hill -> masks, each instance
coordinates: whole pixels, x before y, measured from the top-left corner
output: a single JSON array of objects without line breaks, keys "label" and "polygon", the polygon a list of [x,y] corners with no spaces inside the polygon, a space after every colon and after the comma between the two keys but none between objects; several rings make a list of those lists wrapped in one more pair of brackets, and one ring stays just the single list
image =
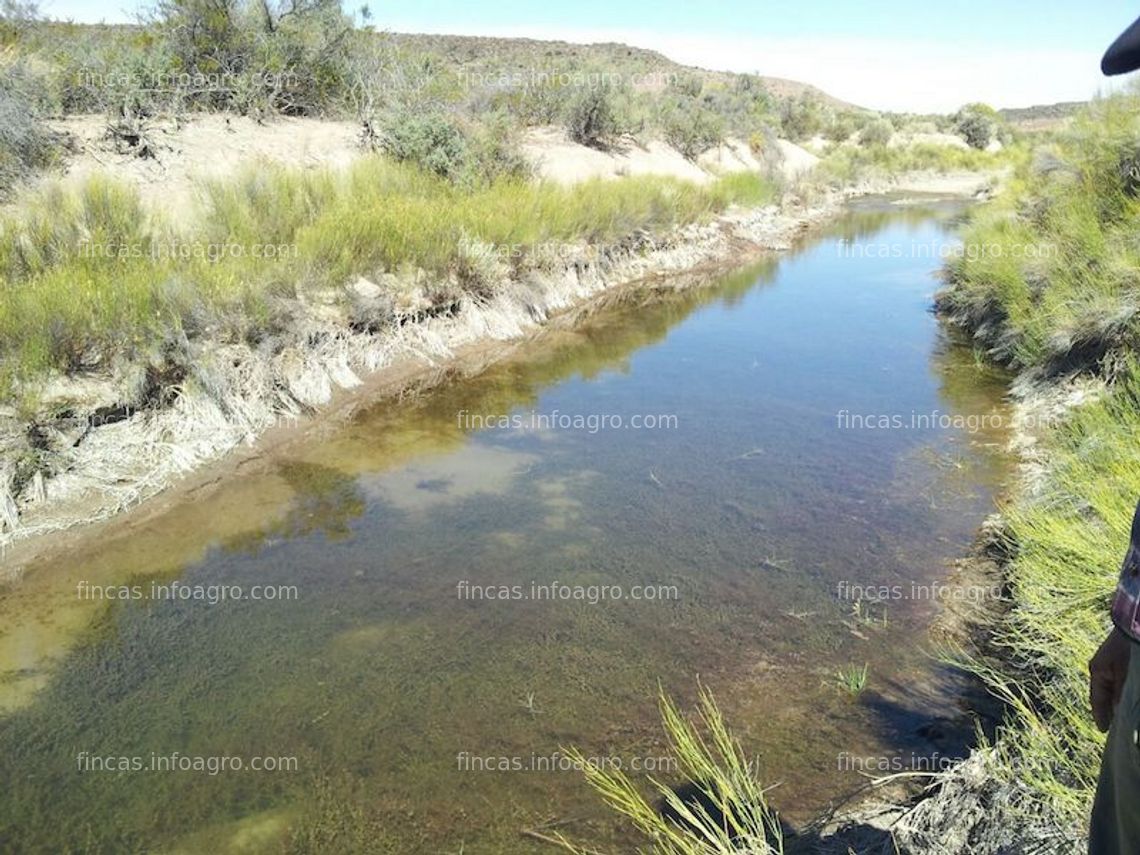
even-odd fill
[{"label": "hill", "polygon": [[1054,104],[1038,105],[1022,108],[1007,108],[999,110],[999,114],[1015,128],[1024,131],[1041,131],[1055,129],[1065,124],[1073,115],[1086,106],[1088,102],[1059,102]]},{"label": "hill", "polygon": [[661,91],[671,82],[690,76],[722,86],[745,76],[756,80],[775,98],[781,100],[811,98],[834,110],[864,110],[858,106],[834,97],[808,83],[779,77],[711,70],[679,63],[656,51],[613,42],[587,44],[533,39],[431,34],[384,33],[379,35],[406,50],[436,57],[452,70],[485,74],[488,79],[501,74],[504,80],[542,82],[541,74],[552,74],[566,69],[607,71],[630,81],[637,91]]}]

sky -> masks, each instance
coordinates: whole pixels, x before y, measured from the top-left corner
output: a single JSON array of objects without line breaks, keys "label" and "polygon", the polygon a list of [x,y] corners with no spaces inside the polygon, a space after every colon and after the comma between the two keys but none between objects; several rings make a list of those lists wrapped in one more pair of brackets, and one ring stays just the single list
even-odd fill
[{"label": "sky", "polygon": [[[880,110],[948,112],[969,101],[984,101],[1000,108],[1085,99],[1121,85],[1121,80],[1106,81],[1099,72],[1099,59],[1112,40],[1140,14],[1140,5],[1118,0],[944,0],[936,4],[904,0],[581,0],[569,3],[510,0],[406,0],[398,4],[370,3],[377,28],[393,31],[558,39],[575,42],[619,42],[660,51],[675,61],[710,69],[757,73],[809,82],[838,98]],[[41,0],[42,11],[51,17],[86,22],[132,21],[136,4],[127,0]]]}]

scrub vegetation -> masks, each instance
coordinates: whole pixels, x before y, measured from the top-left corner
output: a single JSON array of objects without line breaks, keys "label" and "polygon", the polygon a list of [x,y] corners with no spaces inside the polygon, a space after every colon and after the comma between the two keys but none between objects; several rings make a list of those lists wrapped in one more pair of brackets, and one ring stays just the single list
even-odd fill
[{"label": "scrub vegetation", "polygon": [[[560,125],[572,140],[604,149],[662,138],[692,159],[733,135],[765,150],[776,137],[828,147],[884,147],[894,133],[935,132],[954,134],[978,148],[1012,138],[1006,120],[985,105],[969,105],[954,116],[882,114],[833,99],[812,87],[746,74],[707,72],[681,66],[652,51],[607,44],[584,46],[470,37],[400,35],[375,31],[367,8],[348,16],[336,0],[291,0],[278,4],[245,0],[161,0],[134,25],[90,26],[42,20],[35,2],[5,0],[0,13],[0,68],[7,98],[17,98],[21,122],[0,139],[0,187],[11,187],[27,170],[51,164],[58,142],[36,127],[36,117],[105,113],[126,145],[146,156],[148,122],[157,116],[222,111],[268,120],[278,115],[349,119],[360,123],[363,141],[441,175],[472,177],[512,170],[519,160],[511,154],[517,133],[529,127]],[[7,164],[15,156],[19,171]]]},{"label": "scrub vegetation", "polygon": [[962,234],[968,251],[949,265],[948,286],[938,298],[940,311],[971,331],[988,358],[1020,371],[1024,384],[1038,395],[1083,378],[1104,383],[1103,391],[1043,427],[1035,459],[1043,468],[1004,509],[1004,553],[1012,606],[993,634],[1000,657],[974,664],[1009,706],[1010,718],[996,745],[1004,776],[1029,787],[1032,800],[1047,806],[1070,839],[1079,838],[1087,821],[1103,743],[1087,707],[1087,663],[1109,628],[1108,610],[1140,485],[1140,369],[1136,360],[1140,337],[1140,248],[1136,242],[1140,229],[1140,100],[1127,93],[1096,101],[1067,129],[1022,162],[1003,194],[975,212]]}]

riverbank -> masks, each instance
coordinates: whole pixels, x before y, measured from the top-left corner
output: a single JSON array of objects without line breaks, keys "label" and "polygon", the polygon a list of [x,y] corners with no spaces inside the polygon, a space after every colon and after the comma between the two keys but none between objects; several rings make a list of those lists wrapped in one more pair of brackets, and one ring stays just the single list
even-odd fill
[{"label": "riverbank", "polygon": [[1087,700],[1087,663],[1110,629],[1109,607],[1140,487],[1140,381],[1134,243],[1140,212],[1133,167],[1140,122],[1136,96],[1117,95],[1094,103],[1046,150],[1019,167],[1002,193],[974,211],[962,234],[969,251],[948,265],[946,287],[936,299],[940,314],[972,336],[980,357],[1014,371],[1014,449],[1021,463],[1018,483],[991,525],[997,533],[995,559],[1008,599],[963,660],[1007,706],[1007,716],[995,739],[978,747],[971,759],[937,783],[935,793],[916,808],[903,827],[918,825],[916,833],[898,835],[904,843],[935,840],[950,855],[994,855],[1012,850],[1083,853],[1104,738],[1095,728]]},{"label": "riverbank", "polygon": [[[1010,851],[1082,855],[1087,850],[1087,814],[1095,785],[1101,740],[1085,707],[1085,658],[1051,656],[1048,671],[1031,672],[1025,657],[1024,621],[1040,619],[1041,605],[1054,609],[1052,631],[1086,647],[1096,638],[1097,624],[1107,612],[1105,593],[1084,582],[1085,591],[1073,591],[1073,558],[1060,550],[1065,534],[1056,503],[1072,501],[1078,488],[1098,492],[1099,485],[1058,481],[1058,471],[1066,469],[1064,446],[1075,430],[1084,433],[1100,419],[1097,410],[1113,394],[1101,379],[1072,376],[1057,384],[1030,380],[1022,375],[1011,389],[1013,434],[1009,449],[1018,459],[1018,474],[1012,491],[982,527],[974,553],[963,562],[988,585],[1004,588],[1007,598],[954,619],[946,654],[950,660],[977,675],[997,700],[992,716],[979,715],[979,741],[965,760],[938,774],[884,781],[825,826],[823,852],[844,853],[848,845],[864,855],[921,855],[933,851],[954,855],[1001,855]],[[1103,535],[1084,543],[1105,556],[1113,554]],[[1060,742],[1075,729],[1083,735],[1080,743],[1062,748]],[[1081,575],[1106,579],[1103,560]],[[1119,451],[1121,435],[1103,436]],[[1061,736],[1051,729],[1060,725],[1070,730]],[[1066,694],[1057,691],[1055,681],[1063,681]]]},{"label": "riverbank", "polygon": [[[36,472],[4,497],[0,545],[7,548],[6,573],[11,576],[46,547],[43,536],[113,517],[156,496],[193,473],[243,447],[255,455],[261,436],[279,437],[363,402],[427,384],[464,364],[484,364],[493,354],[492,342],[508,342],[526,336],[558,314],[625,283],[738,264],[757,254],[782,251],[814,226],[833,216],[850,197],[880,192],[972,194],[984,191],[993,177],[971,173],[919,174],[812,192],[809,201],[790,196],[779,203],[750,208],[732,207],[711,219],[650,233],[642,229],[601,246],[583,241],[561,243],[556,260],[540,269],[516,269],[497,263],[479,294],[462,293],[443,310],[421,311],[379,328],[358,323],[338,306],[335,294],[309,292],[292,301],[284,314],[292,320],[286,344],[272,350],[232,344],[204,348],[193,357],[197,368],[208,367],[209,383],[183,383],[157,406],[123,407],[115,383],[71,380],[48,393],[68,402],[55,408],[57,419],[28,421],[9,410],[1,433],[8,437],[5,465],[11,485],[21,437],[39,436]],[[387,288],[360,276],[348,289],[358,304],[381,299]]]}]

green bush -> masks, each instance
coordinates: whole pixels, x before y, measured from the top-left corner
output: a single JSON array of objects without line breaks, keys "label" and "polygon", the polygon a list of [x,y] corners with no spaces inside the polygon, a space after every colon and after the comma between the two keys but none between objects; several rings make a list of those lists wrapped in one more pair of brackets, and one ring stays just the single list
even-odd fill
[{"label": "green bush", "polygon": [[472,187],[495,182],[502,179],[523,180],[533,177],[533,170],[522,151],[515,128],[504,115],[494,115],[477,125],[469,136],[469,148],[470,156],[464,182]]},{"label": "green bush", "polygon": [[717,115],[721,120],[726,132],[744,138],[766,127],[776,126],[779,120],[775,113],[775,103],[760,78],[750,75],[740,75],[728,84],[717,81],[706,81],[696,94],[686,94],[677,87],[663,98],[666,106],[671,102],[695,101],[701,108]]},{"label": "green bush", "polygon": [[513,129],[504,116],[493,116],[483,123],[462,127],[454,119],[437,112],[419,114],[402,111],[389,116],[380,128],[379,148],[395,160],[412,164],[425,171],[458,184],[473,188],[504,179],[523,179],[530,176],[532,170],[521,151]]},{"label": "green bush", "polygon": [[566,116],[566,129],[571,139],[581,144],[596,148],[603,149],[612,144],[619,132],[619,124],[613,89],[608,85],[585,87],[572,100]]},{"label": "green bush", "polygon": [[673,104],[666,112],[662,122],[666,140],[687,158],[692,160],[705,151],[721,143],[724,139],[725,122],[720,115],[704,107],[693,99]]},{"label": "green bush", "polygon": [[793,141],[803,141],[811,138],[822,131],[827,122],[824,106],[818,99],[807,93],[805,93],[794,99],[787,99],[780,103],[779,120],[782,136]]},{"label": "green bush", "polygon": [[491,101],[492,108],[499,106],[504,108],[524,126],[538,126],[564,123],[568,104],[568,88],[555,81],[544,81],[535,85],[527,85],[507,93],[503,93]]},{"label": "green bush", "polygon": [[987,105],[978,103],[965,105],[954,116],[954,128],[957,133],[962,136],[971,147],[984,150],[997,135],[1000,122],[999,116],[995,110]]},{"label": "green bush", "polygon": [[[132,58],[148,76],[135,81],[139,90],[152,90],[165,105],[248,112],[261,110],[291,115],[313,115],[325,112],[344,94],[352,35],[352,21],[342,11],[338,0],[308,0],[281,6],[258,0],[159,0],[151,11],[148,27]],[[84,67],[99,74],[107,74],[122,66],[117,61],[113,67]]]},{"label": "green bush", "polygon": [[894,127],[888,118],[880,118],[865,126],[860,133],[859,140],[861,145],[875,145],[884,146],[890,141],[894,131]]},{"label": "green bush", "polygon": [[19,41],[26,31],[36,23],[40,16],[39,4],[34,0],[0,0],[0,45],[12,44]]},{"label": "green bush", "polygon": [[859,127],[855,118],[850,111],[842,111],[836,115],[832,121],[824,130],[824,135],[830,142],[841,143],[846,141],[857,131]]},{"label": "green bush", "polygon": [[401,112],[392,116],[383,124],[380,134],[380,147],[389,156],[400,162],[408,162],[435,175],[457,181],[468,168],[469,157],[468,142],[461,129],[449,118],[438,113],[419,114],[411,112]]}]

